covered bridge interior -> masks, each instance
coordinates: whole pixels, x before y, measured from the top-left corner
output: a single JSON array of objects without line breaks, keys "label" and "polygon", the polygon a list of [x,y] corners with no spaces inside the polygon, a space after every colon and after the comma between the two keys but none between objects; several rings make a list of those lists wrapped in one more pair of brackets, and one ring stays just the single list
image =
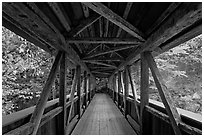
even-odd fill
[{"label": "covered bridge interior", "polygon": [[[17,112],[20,116],[14,120],[12,114],[3,119],[3,134],[202,134],[202,122],[194,119],[189,115],[180,111],[176,108],[162,77],[155,62],[154,57],[195,37],[202,33],[202,3],[176,2],[155,3],[147,2],[129,2],[125,3],[121,2],[109,2],[105,3],[93,2],[71,2],[57,3],[53,2],[39,3],[2,2],[2,22],[3,26],[26,39],[56,57],[36,107],[29,108],[29,112],[25,111]],[[140,99],[137,99],[132,80],[130,66],[135,63],[141,63],[141,68]],[[163,104],[154,103],[154,101],[149,101],[148,95],[149,81],[149,69],[150,69]],[[60,74],[60,88],[59,99],[47,102],[48,97],[50,93],[51,86],[56,76],[58,70]],[[65,93],[65,73],[67,68],[76,70],[72,81],[71,93],[67,96]],[[128,95],[129,83],[133,92],[133,96]],[[98,93],[100,89],[105,93]],[[108,82],[100,84],[104,80]]]}]

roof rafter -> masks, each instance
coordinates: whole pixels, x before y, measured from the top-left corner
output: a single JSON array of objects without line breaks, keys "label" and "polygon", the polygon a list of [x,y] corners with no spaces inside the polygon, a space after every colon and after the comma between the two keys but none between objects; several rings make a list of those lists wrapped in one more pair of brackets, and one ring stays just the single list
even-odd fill
[{"label": "roof rafter", "polygon": [[84,2],[85,6],[86,5],[93,10],[107,19],[124,30],[133,36],[137,38],[142,41],[145,41],[144,36],[145,35],[136,28],[124,19],[122,18],[111,10],[101,3],[97,2]]},{"label": "roof rafter", "polygon": [[169,6],[162,14],[154,23],[147,31],[146,34],[148,35],[152,33],[166,18],[182,3],[180,2],[173,2],[173,3],[169,5]]},{"label": "roof rafter", "polygon": [[61,11],[61,9],[57,3],[55,2],[49,2],[48,4],[55,13],[60,21],[62,25],[63,25],[67,32],[69,32],[71,29],[69,24],[67,20],[69,20],[67,17],[66,19],[63,13],[63,11]]},{"label": "roof rafter", "polygon": [[98,44],[140,44],[142,43],[137,40],[138,39],[132,38],[102,38],[98,37],[92,38],[82,38],[76,37],[78,38],[74,37],[76,38],[67,38],[66,41],[68,43],[80,43],[91,44],[89,43]]},{"label": "roof rafter", "polygon": [[[92,73],[90,71],[84,62],[81,61],[78,55],[73,49],[71,46],[66,44],[66,47],[65,44],[65,39],[62,39],[64,38],[58,35],[61,33],[57,33],[53,31],[49,26],[51,26],[52,23],[47,19],[39,17],[39,15],[38,15],[29,8],[22,3],[13,3],[9,4],[5,2],[2,5],[2,10],[9,16],[10,16],[20,24],[26,29],[35,34],[36,34],[36,36],[44,41],[49,45],[58,50],[63,50],[67,52],[68,53],[67,56],[71,61],[75,63],[75,65],[77,64],[81,65],[83,69],[84,69],[90,73]],[[40,14],[43,15],[44,13]]]},{"label": "roof rafter", "polygon": [[82,59],[87,59],[93,57],[106,54],[111,53],[117,51],[123,50],[135,47],[139,46],[137,45],[122,45],[124,46],[113,47],[107,50],[101,51],[96,52],[90,55],[88,55]]},{"label": "roof rafter", "polygon": [[69,37],[67,38],[71,37],[75,37],[76,36],[85,29],[91,25],[95,22],[100,18],[101,18],[101,16],[95,15],[92,16],[87,18],[82,21],[81,22],[77,27],[73,29],[68,33],[66,37]]},{"label": "roof rafter", "polygon": [[100,62],[94,61],[83,60],[83,62],[85,62],[93,64],[101,65],[110,67],[114,68],[118,68],[116,66],[109,64]]},{"label": "roof rafter", "polygon": [[[202,24],[202,3],[182,3],[182,5],[170,15],[166,21],[162,23],[162,26],[158,29],[150,36],[146,42],[140,45],[137,49],[137,50],[127,57],[125,61],[120,64],[117,70],[116,69],[112,75],[112,76],[119,70],[121,70],[125,66],[132,63],[140,58],[140,53],[149,50],[153,51],[154,49],[172,38],[174,38],[172,42],[178,40],[181,35],[185,36],[184,35],[189,32],[196,33],[196,35],[203,33],[201,29],[197,31],[193,32],[193,28],[195,28],[201,24]],[[192,34],[182,39],[186,40],[181,42],[184,42],[192,38]],[[180,42],[174,42],[178,44]],[[176,46],[178,45],[174,45],[174,47]]]}]

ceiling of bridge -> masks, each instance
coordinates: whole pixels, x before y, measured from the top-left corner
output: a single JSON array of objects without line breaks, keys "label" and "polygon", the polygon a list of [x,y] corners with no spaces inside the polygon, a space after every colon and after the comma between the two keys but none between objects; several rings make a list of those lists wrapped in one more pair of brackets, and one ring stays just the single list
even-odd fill
[{"label": "ceiling of bridge", "polygon": [[[140,48],[161,25],[172,15],[178,9],[192,9],[197,10],[198,4],[193,5],[189,3],[171,3],[167,2],[163,3],[152,3],[148,2],[142,3],[131,3],[133,2],[125,3],[121,2],[103,3],[82,3],[76,2],[58,3],[54,3],[3,3],[3,25],[13,31],[26,38],[38,46],[51,53],[55,53],[55,49],[67,51],[69,59],[75,64],[81,64],[84,68],[89,69],[91,73],[97,77],[108,77],[123,63]],[[176,37],[173,35],[156,46],[160,46],[171,39]],[[179,35],[184,32],[182,30],[177,34]],[[197,23],[200,20],[198,19],[193,24]],[[174,25],[174,23],[170,23],[169,26]],[[188,12],[187,10],[182,12]]]}]

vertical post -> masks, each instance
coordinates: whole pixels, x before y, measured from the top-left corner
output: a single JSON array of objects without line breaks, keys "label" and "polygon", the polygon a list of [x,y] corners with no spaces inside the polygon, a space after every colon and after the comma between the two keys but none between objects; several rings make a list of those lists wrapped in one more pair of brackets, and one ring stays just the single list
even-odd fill
[{"label": "vertical post", "polygon": [[52,67],[47,80],[44,87],[37,104],[33,113],[30,120],[30,123],[33,123],[33,130],[32,134],[34,135],[38,132],[37,131],[40,124],[41,118],[42,118],[46,103],[49,96],[50,91],[53,83],[56,76],[58,65],[61,58],[61,53],[63,52],[59,51],[52,66]]},{"label": "vertical post", "polygon": [[66,83],[66,58],[65,54],[66,56],[65,51],[62,55],[61,61],[60,64],[60,78],[59,82],[60,80],[59,86],[60,90],[59,88],[59,106],[63,107],[62,108],[62,112],[59,115],[58,125],[59,129],[59,134],[63,135],[65,134],[66,120],[66,107],[65,109],[66,101],[66,85],[65,87]]},{"label": "vertical post", "polygon": [[89,97],[88,95],[89,102],[90,104],[91,98],[91,83],[90,79],[91,81],[90,77],[91,79],[90,74],[88,74],[88,87],[89,95],[88,93]]},{"label": "vertical post", "polygon": [[87,108],[87,73],[88,72],[84,71],[84,90],[85,96],[84,97],[85,109]]},{"label": "vertical post", "polygon": [[136,111],[137,121],[138,123],[140,119],[139,118],[139,111],[137,105],[137,101],[136,103],[137,99],[137,95],[134,89],[134,87],[131,75],[131,71],[130,66],[127,66],[127,70],[128,74],[131,87],[134,99],[134,103]]},{"label": "vertical post", "polygon": [[113,96],[112,94],[113,98],[113,102],[115,102],[115,98],[114,100],[115,96],[114,98],[115,88],[116,90],[115,86],[116,82],[115,84],[115,76],[114,74],[112,81],[113,85],[112,83],[113,87]]},{"label": "vertical post", "polygon": [[77,97],[78,95],[77,107],[78,119],[80,119],[81,113],[81,68],[78,64],[76,68],[76,74],[77,72],[76,76],[77,74]]},{"label": "vertical post", "polygon": [[120,99],[121,85],[121,72],[119,70],[118,75],[118,108],[120,105]]},{"label": "vertical post", "polygon": [[152,55],[151,52],[145,52],[144,55],[145,53],[146,60],[149,66],[157,88],[160,96],[164,105],[170,120],[172,125],[173,131],[174,129],[175,134],[180,135],[181,135],[181,132],[178,126],[181,120],[180,116],[177,111],[175,104],[172,99],[171,96],[170,92],[169,92],[165,82],[162,77],[162,76],[159,71]]},{"label": "vertical post", "polygon": [[124,113],[126,118],[127,116],[127,99],[129,87],[128,78],[128,74],[127,70],[128,72],[127,68],[127,66],[124,71],[123,80],[124,78]]},{"label": "vertical post", "polygon": [[141,97],[140,112],[140,133],[143,134],[143,131],[145,127],[143,127],[143,113],[145,105],[148,105],[149,101],[149,91],[148,93],[149,87],[149,70],[148,65],[145,59],[144,53],[141,53],[141,58],[140,56],[141,60],[141,82],[140,80],[141,84],[140,91]]}]

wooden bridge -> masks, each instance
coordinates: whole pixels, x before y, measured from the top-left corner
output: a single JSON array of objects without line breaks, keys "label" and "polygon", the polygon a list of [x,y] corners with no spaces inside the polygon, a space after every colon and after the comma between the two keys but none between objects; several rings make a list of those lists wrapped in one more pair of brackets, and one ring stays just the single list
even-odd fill
[{"label": "wooden bridge", "polygon": [[[130,2],[126,3],[98,3],[94,2],[74,3],[69,2],[65,3],[19,3],[3,2],[2,7],[2,20],[3,26],[21,36],[56,57],[38,102],[36,106],[3,117],[2,130],[2,134],[97,134],[161,134],[202,134],[202,124],[200,116],[191,112],[176,108],[173,101],[154,60],[154,57],[199,35],[202,33],[202,3],[187,3],[183,2],[173,3],[134,3]],[[141,83],[140,85],[141,97],[137,97],[132,79],[130,66],[136,63],[141,63]],[[151,71],[158,91],[163,103],[149,99],[148,93],[149,83],[149,67]],[[50,90],[58,70],[60,75],[60,83],[59,98],[47,102]],[[71,91],[69,95],[65,95],[66,69],[74,69],[74,74]],[[99,88],[100,83],[95,83],[103,79],[107,80],[103,87]],[[129,94],[129,82],[133,92],[133,96]]]}]

